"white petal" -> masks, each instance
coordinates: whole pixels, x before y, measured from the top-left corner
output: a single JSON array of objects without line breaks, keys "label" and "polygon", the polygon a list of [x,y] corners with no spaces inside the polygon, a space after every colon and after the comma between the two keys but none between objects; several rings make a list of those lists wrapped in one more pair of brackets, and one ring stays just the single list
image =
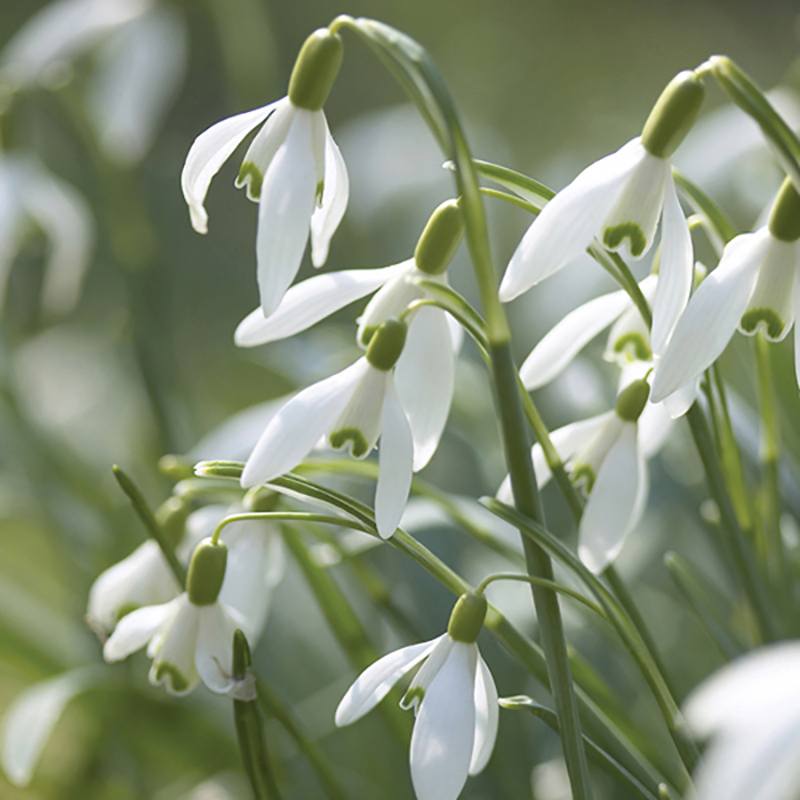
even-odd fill
[{"label": "white petal", "polygon": [[162,625],[166,624],[172,615],[177,613],[182,596],[166,603],[137,609],[126,615],[119,622],[110,638],[106,641],[103,651],[104,660],[111,662],[122,660],[145,645]]},{"label": "white petal", "polygon": [[673,179],[669,174],[665,190],[662,223],[660,269],[653,306],[653,323],[651,333],[651,342],[654,353],[661,355],[675,326],[688,301],[691,290],[694,270],[694,262],[692,242],[687,221],[681,209]]},{"label": "white petal", "polygon": [[398,264],[398,274],[384,284],[381,288],[370,300],[358,321],[358,340],[363,346],[368,338],[366,334],[386,320],[398,318],[411,302],[424,296],[423,290],[414,282],[413,278],[418,272],[415,267],[412,259]]},{"label": "white petal", "polygon": [[390,381],[388,385],[384,405],[379,454],[379,473],[375,497],[375,512],[376,526],[381,537],[385,539],[391,537],[399,524],[408,498],[412,477],[414,450],[413,440],[409,424],[400,402],[394,383]]},{"label": "white petal", "polygon": [[534,285],[560,269],[581,253],[591,244],[625,184],[626,179],[647,153],[636,138],[620,149],[589,166],[547,204],[526,232],[511,259],[500,286],[500,297],[503,302],[508,302]]},{"label": "white petal", "polygon": [[531,391],[548,383],[556,377],[594,337],[611,324],[631,303],[626,291],[620,290],[593,299],[570,312],[541,339],[521,365],[520,375],[527,389]]},{"label": "white petal", "polygon": [[205,131],[196,138],[187,155],[181,175],[181,184],[184,198],[189,208],[193,228],[200,233],[207,233],[208,218],[204,203],[211,180],[249,132],[265,120],[274,109],[277,103],[271,104],[224,119]]},{"label": "white petal", "polygon": [[455,641],[447,633],[438,639],[424,662],[413,678],[400,701],[400,707],[404,710],[413,709],[415,716],[418,712],[419,706],[428,688],[448,658]]},{"label": "white petal", "polygon": [[232,659],[233,635],[238,626],[236,621],[223,605],[218,602],[200,608],[195,665],[202,681],[212,691],[223,694],[229,691],[235,683],[232,674]]},{"label": "white petal", "polygon": [[413,787],[418,800],[456,800],[467,779],[475,735],[475,717],[474,696],[476,663],[478,654],[476,645],[454,642],[448,658],[427,689],[413,731],[410,750],[410,762]]},{"label": "white petal", "polygon": [[402,264],[378,269],[357,269],[318,275],[297,284],[289,289],[278,307],[271,315],[265,317],[260,306],[245,317],[236,329],[235,342],[239,347],[250,347],[289,337],[308,328],[342,308],[376,290],[403,270]]},{"label": "white petal", "polygon": [[158,546],[153,540],[147,540],[129,555],[100,574],[90,588],[87,613],[87,620],[93,629],[101,635],[113,630],[122,612],[137,607],[161,604],[173,598],[179,592],[179,587]]},{"label": "white petal", "polygon": [[765,229],[756,233],[740,235],[727,245],[719,264],[699,286],[678,322],[655,372],[651,400],[658,402],[693,380],[721,354],[735,331],[755,284],[759,265],[769,243],[769,234]]},{"label": "white petal", "polygon": [[438,308],[426,307],[416,312],[411,322],[403,352],[396,366],[395,381],[401,403],[407,415],[414,443],[414,473],[427,465],[437,448],[448,417],[453,396],[455,373],[455,358],[450,330],[445,312]]},{"label": "white petal", "polygon": [[176,611],[173,617],[157,635],[147,653],[154,659],[148,676],[152,685],[164,685],[170,694],[181,696],[190,692],[197,685],[197,674],[195,663],[200,615],[200,608],[191,603],[184,593],[175,601]]},{"label": "white petal", "polygon": [[346,406],[352,393],[368,366],[364,359],[360,359],[354,364],[342,371],[307,388],[291,398],[271,419],[246,463],[241,479],[242,487],[247,488],[266,482],[287,472],[296,466],[310,451],[335,422]]},{"label": "white petal", "polygon": [[96,681],[92,669],[80,668],[36,684],[28,688],[15,698],[7,710],[3,721],[2,742],[2,766],[10,782],[19,787],[26,787],[30,782],[37,764],[50,736],[66,706],[75,696],[93,685]]},{"label": "white petal", "polygon": [[401,678],[431,652],[435,645],[442,637],[405,647],[387,654],[371,665],[360,674],[339,703],[335,715],[335,724],[339,727],[350,724],[361,718],[371,710],[385,697],[395,684]]},{"label": "white petal", "polygon": [[330,240],[338,227],[345,212],[349,196],[349,181],[346,166],[339,149],[331,135],[323,115],[321,115],[325,124],[325,157],[324,186],[321,204],[315,209],[311,219],[312,264],[316,267],[322,266],[327,258]]},{"label": "white petal", "polygon": [[625,423],[616,441],[611,447],[598,472],[580,524],[578,553],[581,559],[588,568],[598,574],[617,556],[627,535],[636,524],[641,511],[643,490],[646,483],[644,475],[644,463],[637,446],[637,432],[635,423]]},{"label": "white petal", "polygon": [[667,397],[661,402],[667,410],[671,418],[674,420],[684,415],[694,403],[699,395],[700,389],[700,377],[698,376]]},{"label": "white petal", "polygon": [[308,238],[310,221],[315,204],[317,176],[313,152],[313,112],[293,108],[291,123],[285,140],[265,173],[260,198],[256,247],[258,267],[258,280],[261,304],[265,315],[271,314],[278,306],[299,269]]},{"label": "white petal", "polygon": [[665,443],[673,429],[674,421],[669,409],[664,402],[655,404],[648,402],[638,421],[638,437],[639,445],[643,458],[648,459],[654,456]]},{"label": "white petal", "polygon": [[326,445],[334,449],[347,452],[350,456],[361,459],[367,457],[375,447],[382,432],[384,403],[388,385],[392,379],[391,373],[376,369],[370,366],[364,372],[345,409],[329,430]]},{"label": "white petal", "polygon": [[496,740],[499,718],[498,694],[493,677],[483,658],[479,654],[477,666],[474,695],[476,716],[475,725],[475,738],[469,772],[470,777],[479,774],[486,766],[491,756]]}]

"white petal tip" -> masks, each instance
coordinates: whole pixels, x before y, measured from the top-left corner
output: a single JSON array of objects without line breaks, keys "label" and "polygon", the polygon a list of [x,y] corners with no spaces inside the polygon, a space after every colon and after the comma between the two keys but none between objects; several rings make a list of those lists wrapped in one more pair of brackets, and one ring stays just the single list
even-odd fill
[{"label": "white petal tip", "polygon": [[585,546],[579,546],[578,551],[579,557],[583,564],[595,575],[600,575],[606,569],[613,559],[606,553],[595,553],[592,549]]}]

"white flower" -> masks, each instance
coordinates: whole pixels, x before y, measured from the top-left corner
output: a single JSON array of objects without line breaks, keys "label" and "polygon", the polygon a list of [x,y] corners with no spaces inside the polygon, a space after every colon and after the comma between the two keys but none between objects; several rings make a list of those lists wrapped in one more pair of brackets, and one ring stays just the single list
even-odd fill
[{"label": "white flower", "polygon": [[[429,641],[399,649],[384,656],[361,673],[340,702],[335,715],[336,726],[343,726],[355,722],[377,705],[403,676],[421,664],[401,703],[404,708],[413,708],[416,716],[410,747],[410,769],[417,800],[456,800],[468,777],[480,773],[488,762],[495,744],[498,724],[497,692],[493,678],[475,643],[476,633],[462,636],[453,628],[453,617],[447,633]],[[478,630],[485,614],[484,600]]]},{"label": "white flower", "polygon": [[71,309],[78,300],[82,281],[89,260],[94,234],[94,224],[86,203],[73,188],[46,170],[36,160],[0,153],[0,304],[3,301],[14,258],[31,223],[41,230],[47,242],[49,252],[45,268],[42,300],[44,308],[50,313],[62,313]]},{"label": "white flower", "polygon": [[232,648],[234,631],[238,628],[248,633],[246,625],[236,611],[221,601],[219,594],[225,575],[225,546],[207,540],[198,545],[192,558],[186,591],[167,603],[142,607],[123,616],[104,646],[103,654],[106,661],[118,661],[147,645],[147,654],[153,661],[149,676],[151,683],[165,686],[170,693],[180,695],[191,692],[200,678],[211,691],[227,693],[236,686],[232,674]]},{"label": "white flower", "polygon": [[389,538],[397,528],[409,493],[413,466],[414,446],[408,420],[401,404],[395,384],[394,368],[404,345],[405,327],[402,323],[390,321],[383,324],[373,336],[366,355],[344,370],[305,389],[292,397],[272,418],[247,461],[241,478],[242,486],[246,488],[265,483],[289,471],[302,461],[324,436],[334,449],[348,449],[352,457],[363,458],[370,453],[380,437],[380,469],[375,498],[376,527],[383,538]]},{"label": "white flower", "polygon": [[797,678],[800,671],[800,643],[787,641],[744,656],[713,675],[690,695],[685,706],[686,720],[697,735],[712,738],[695,775],[696,787],[695,800],[793,800],[800,792],[800,772],[797,767],[800,748],[800,683]]},{"label": "white flower", "polygon": [[[680,319],[656,370],[653,387],[654,400],[660,400],[696,380],[722,353],[737,329],[748,336],[761,332],[769,341],[780,341],[788,334],[800,310],[800,281],[796,280],[800,263],[800,230],[797,219],[800,214],[800,197],[787,179],[775,202],[769,223],[758,231],[737,236],[727,244],[717,267],[699,286]],[[795,325],[795,367],[800,385],[800,333]]]},{"label": "white flower", "polygon": [[642,258],[652,246],[659,219],[662,218],[661,276],[655,296],[652,338],[654,352],[660,353],[690,293],[693,261],[691,239],[687,223],[680,206],[671,171],[669,156],[685,133],[685,121],[696,114],[702,95],[702,85],[692,73],[681,73],[664,91],[641,135],[587,168],[549,202],[528,229],[512,257],[500,286],[500,298],[506,303],[559,270],[589,247],[597,237],[605,248],[625,251],[633,258]]},{"label": "white flower", "polygon": [[[308,39],[295,66],[288,96],[269,105],[222,120],[200,135],[189,150],[181,177],[182,190],[189,209],[193,228],[200,233],[207,233],[208,218],[203,204],[211,180],[249,132],[261,125],[243,160],[235,185],[246,188],[247,197],[259,203],[256,250],[260,299],[264,314],[273,313],[297,274],[310,232],[313,265],[322,266],[327,258],[330,239],[338,226],[347,205],[349,187],[346,168],[340,152],[330,133],[321,107],[333,81],[341,58],[341,44],[338,37],[320,29]],[[311,86],[313,80],[324,82],[323,91]],[[319,65],[320,75],[312,74]]]},{"label": "white flower", "polygon": [[[418,284],[421,279],[446,284],[446,269],[461,238],[463,223],[457,202],[452,200],[440,205],[434,212],[420,238],[414,258],[390,267],[341,271],[313,277],[290,288],[276,310],[266,318],[258,307],[239,324],[234,338],[238,346],[251,347],[286,338],[302,331],[358,299],[375,292],[359,320],[358,341],[365,348],[376,328],[385,321],[399,317],[413,301],[429,296],[428,291]],[[455,360],[462,341],[462,329],[445,311],[434,307],[425,307],[414,312],[403,351],[396,368],[398,394],[409,421],[414,441],[414,472],[421,470],[435,453],[448,416],[454,390]]]},{"label": "white flower", "polygon": [[[645,430],[648,438],[644,439],[639,429],[639,423],[647,406],[649,388],[644,380],[636,380],[620,393],[614,410],[563,427],[551,433],[551,440],[571,478],[582,485],[589,496],[579,526],[579,556],[589,569],[599,574],[617,557],[627,536],[641,519],[648,491],[646,460],[664,441],[663,425],[670,420],[662,415],[651,422]],[[552,476],[540,445],[536,443],[532,450],[532,461],[539,486],[546,485]],[[509,480],[506,476],[497,493],[497,498],[506,503],[514,502]]]}]

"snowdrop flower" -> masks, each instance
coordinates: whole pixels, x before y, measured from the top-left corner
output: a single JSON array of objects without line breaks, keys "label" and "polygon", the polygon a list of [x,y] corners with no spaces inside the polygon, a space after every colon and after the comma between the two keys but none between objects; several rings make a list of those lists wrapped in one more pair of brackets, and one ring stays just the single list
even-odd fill
[{"label": "snowdrop flower", "polygon": [[660,353],[690,293],[693,261],[691,239],[687,223],[680,206],[671,171],[670,157],[681,142],[697,115],[704,93],[702,82],[693,72],[682,72],[667,86],[654,107],[640,135],[614,153],[591,165],[547,204],[528,229],[512,257],[500,287],[501,300],[508,302],[560,269],[579,255],[598,237],[606,249],[626,251],[633,258],[643,257],[652,246],[658,221],[662,218],[661,278],[654,298],[653,349]]},{"label": "snowdrop flower", "polygon": [[145,606],[129,613],[122,618],[105,644],[103,652],[106,661],[115,663],[148,644],[147,654],[153,661],[149,677],[153,685],[164,685],[171,694],[182,695],[191,691],[200,679],[213,692],[224,693],[234,690],[235,684],[232,674],[232,647],[234,631],[240,628],[247,634],[247,628],[235,610],[220,601],[219,597],[226,571],[227,547],[221,542],[214,543],[209,539],[199,543],[192,557],[188,573],[186,591],[167,603]]},{"label": "snowdrop flower", "polygon": [[306,40],[296,62],[291,78],[287,97],[262,107],[222,120],[200,135],[189,150],[181,177],[182,190],[189,209],[193,228],[200,233],[206,233],[208,220],[204,200],[212,178],[249,132],[261,125],[243,160],[235,185],[246,188],[247,197],[259,203],[256,250],[260,299],[264,314],[273,313],[297,274],[310,232],[313,265],[322,266],[327,258],[329,243],[345,211],[349,189],[345,164],[328,128],[322,108],[338,72],[342,57],[341,38],[325,29],[318,29]]},{"label": "snowdrop flower", "polygon": [[797,756],[800,749],[800,688],[797,677],[800,666],[800,644],[796,641],[778,644],[749,654],[726,666],[709,678],[689,696],[685,708],[687,721],[697,735],[712,738],[695,775],[696,787],[695,800],[791,800],[800,794],[800,773],[797,768]]},{"label": "snowdrop flower", "polygon": [[[640,435],[639,421],[648,403],[649,386],[645,379],[632,382],[619,393],[614,410],[562,427],[551,434],[552,442],[572,479],[582,485],[589,497],[580,522],[578,551],[581,559],[592,572],[599,574],[617,557],[629,532],[637,525],[643,512],[648,490],[646,459],[665,438],[659,430],[651,430],[647,441]],[[531,450],[535,473],[540,485],[546,485],[552,476],[539,444]],[[497,493],[497,498],[506,503],[513,503],[510,481],[507,476]]]},{"label": "snowdrop flower", "polygon": [[78,300],[82,281],[90,256],[94,234],[94,226],[91,214],[84,200],[73,188],[46,170],[32,158],[0,153],[0,304],[4,298],[14,258],[32,224],[42,232],[48,244],[49,252],[45,268],[42,300],[44,308],[50,313],[62,313],[71,309]]},{"label": "snowdrop flower", "polygon": [[[778,342],[788,334],[800,309],[800,282],[796,278],[800,257],[800,198],[790,179],[786,179],[774,202],[767,225],[753,233],[739,235],[727,244],[717,267],[702,283],[692,297],[677,326],[657,369],[653,386],[654,401],[662,399],[693,381],[721,355],[737,328],[746,335],[761,333],[770,341]],[[795,325],[795,368],[800,385],[800,332]]]},{"label": "snowdrop flower", "polygon": [[381,324],[371,339],[365,355],[346,369],[307,388],[292,397],[271,419],[245,465],[241,480],[242,486],[248,488],[262,484],[288,472],[303,460],[324,436],[333,449],[347,449],[355,458],[364,458],[371,452],[380,437],[380,469],[375,498],[376,527],[383,538],[391,537],[399,523],[410,489],[413,464],[413,440],[408,420],[399,399],[395,383],[394,369],[402,352],[406,337],[406,325],[401,322],[390,320]]},{"label": "snowdrop flower", "polygon": [[487,603],[482,594],[465,594],[460,597],[451,615],[447,633],[433,640],[402,648],[384,656],[361,673],[340,702],[335,715],[336,725],[341,727],[360,719],[380,702],[400,679],[414,668],[421,665],[401,703],[404,708],[413,708],[416,716],[410,747],[410,765],[413,787],[418,800],[456,800],[468,777],[480,773],[488,762],[495,744],[498,722],[497,690],[489,669],[479,652],[476,641],[485,617]]},{"label": "snowdrop flower", "polygon": [[[289,337],[308,328],[352,302],[375,292],[359,320],[358,341],[363,347],[367,346],[373,333],[381,323],[400,316],[410,303],[429,295],[417,282],[422,279],[446,282],[446,271],[462,238],[463,218],[457,200],[448,200],[437,207],[429,219],[418,241],[413,258],[390,267],[341,271],[313,277],[290,288],[275,312],[266,317],[258,307],[246,317],[237,328],[235,339],[239,346],[250,347]],[[436,450],[448,416],[454,390],[455,358],[461,343],[461,329],[447,313],[436,307],[425,307],[416,311],[411,319],[406,342],[396,368],[398,394],[409,421],[414,442],[414,472],[425,467]]]}]

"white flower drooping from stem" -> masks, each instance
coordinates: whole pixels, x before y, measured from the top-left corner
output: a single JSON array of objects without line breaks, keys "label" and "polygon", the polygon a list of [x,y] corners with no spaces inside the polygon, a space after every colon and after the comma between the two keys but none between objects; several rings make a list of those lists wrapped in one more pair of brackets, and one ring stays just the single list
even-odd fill
[{"label": "white flower drooping from stem", "polygon": [[[396,265],[375,269],[350,270],[315,276],[290,288],[275,312],[266,318],[258,307],[239,324],[234,338],[239,346],[250,347],[286,338],[304,330],[356,300],[376,291],[359,320],[358,341],[363,348],[367,346],[374,332],[381,323],[400,316],[412,302],[429,296],[429,292],[418,282],[424,280],[446,283],[446,271],[463,235],[463,218],[457,200],[448,200],[434,210],[420,237],[413,258]],[[397,392],[410,423],[414,444],[414,472],[424,468],[437,449],[450,409],[454,388],[456,356],[463,336],[460,326],[442,309],[429,306],[413,311],[405,346],[395,369]]]},{"label": "white flower drooping from stem", "polygon": [[800,684],[797,679],[800,668],[800,643],[793,641],[771,646],[749,654],[724,667],[699,686],[688,698],[685,708],[687,722],[697,735],[711,739],[695,774],[696,791],[693,800],[790,800],[800,793],[800,773],[797,767],[797,754],[800,747]]},{"label": "white flower drooping from stem", "polygon": [[547,204],[528,229],[512,257],[500,286],[500,299],[508,302],[559,270],[583,252],[597,237],[605,248],[625,251],[633,258],[643,257],[652,245],[659,219],[662,223],[661,277],[654,300],[653,349],[657,354],[662,350],[690,293],[693,263],[692,246],[688,225],[681,209],[671,172],[670,157],[682,140],[695,118],[703,98],[704,90],[700,79],[692,72],[682,72],[667,86],[654,107],[641,134],[614,153],[591,165]]},{"label": "white flower drooping from stem", "polygon": [[[796,278],[800,264],[800,196],[790,179],[786,179],[775,200],[767,225],[753,233],[738,235],[726,245],[719,264],[697,289],[680,319],[656,370],[653,387],[654,400],[662,399],[692,382],[720,356],[737,329],[747,335],[762,333],[769,341],[780,341],[786,336],[800,313],[800,281]],[[800,332],[795,324],[795,365],[798,382],[800,386]]]},{"label": "white flower drooping from stem", "polygon": [[[651,432],[653,444],[643,441],[639,434],[639,421],[648,403],[649,385],[645,379],[632,382],[619,393],[614,410],[561,428],[552,433],[551,440],[572,479],[582,484],[589,497],[580,522],[578,552],[581,559],[592,572],[599,574],[617,557],[627,536],[641,519],[648,491],[647,457],[664,439],[656,429]],[[534,469],[539,485],[545,485],[552,476],[541,447],[537,443],[532,451]],[[510,481],[507,476],[497,493],[498,500],[513,504]]]},{"label": "white flower drooping from stem", "polygon": [[245,137],[256,127],[262,126],[246,153],[236,182],[259,207],[256,249],[260,300],[264,315],[275,310],[298,271],[310,232],[313,264],[318,268],[326,262],[330,240],[341,220],[347,204],[349,188],[346,168],[340,152],[331,135],[322,109],[338,73],[342,58],[341,38],[325,29],[319,29],[308,37],[297,59],[291,78],[287,97],[263,107],[222,120],[200,135],[189,150],[181,177],[182,188],[194,229],[200,233],[207,233],[208,219],[204,202],[211,180]]},{"label": "white flower drooping from stem", "polygon": [[490,759],[496,739],[498,723],[497,691],[490,671],[480,654],[476,642],[486,614],[487,604],[483,595],[471,593],[461,596],[454,607],[446,633],[436,639],[402,648],[381,658],[361,673],[340,702],[335,715],[336,726],[343,726],[355,722],[376,706],[402,677],[421,664],[401,703],[404,708],[413,708],[416,716],[410,749],[410,767],[414,790],[418,800],[456,800],[468,777],[480,773]]},{"label": "white flower drooping from stem", "polygon": [[375,501],[376,527],[383,538],[389,538],[397,528],[409,494],[413,467],[414,445],[408,419],[399,399],[394,372],[405,343],[407,326],[401,322],[390,320],[381,324],[371,338],[365,356],[344,370],[305,389],[292,397],[271,419],[245,465],[241,480],[242,486],[248,488],[265,483],[289,471],[302,461],[324,436],[333,449],[347,449],[355,458],[364,458],[371,452],[380,437],[380,471],[377,483]]},{"label": "white flower drooping from stem", "polygon": [[110,662],[118,661],[147,645],[148,656],[153,659],[149,678],[154,685],[164,685],[171,694],[182,695],[192,691],[200,678],[211,691],[225,693],[234,689],[236,683],[232,675],[232,648],[234,631],[239,628],[246,631],[245,623],[234,610],[220,601],[219,597],[226,571],[227,549],[222,542],[213,543],[210,539],[200,543],[193,554],[188,573],[186,591],[167,603],[142,607],[124,616],[104,646],[104,658]]}]

